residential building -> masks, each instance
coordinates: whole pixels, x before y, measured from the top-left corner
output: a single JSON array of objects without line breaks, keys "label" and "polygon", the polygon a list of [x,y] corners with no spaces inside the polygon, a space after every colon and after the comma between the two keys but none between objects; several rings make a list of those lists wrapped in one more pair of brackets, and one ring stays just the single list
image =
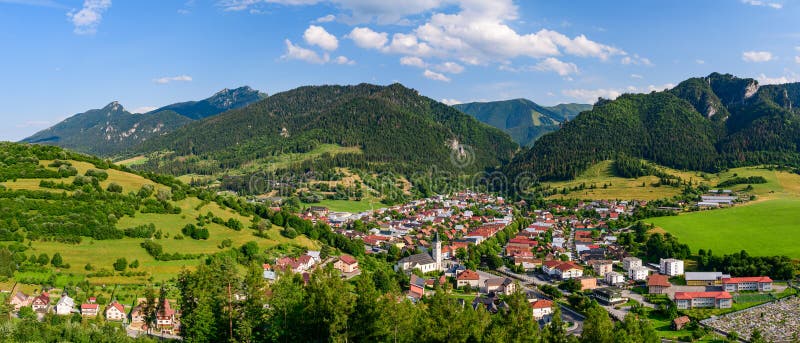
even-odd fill
[{"label": "residential building", "polygon": [[466,286],[472,288],[476,288],[480,287],[480,277],[478,273],[474,271],[470,270],[465,270],[457,275],[456,280],[457,287],[460,288]]},{"label": "residential building", "polygon": [[130,314],[131,318],[131,323],[134,324],[139,324],[144,323],[146,319],[145,316],[143,309],[145,304],[143,303],[138,304],[140,305],[135,306],[132,310]]},{"label": "residential building", "polygon": [[660,273],[671,277],[674,276],[679,276],[684,274],[684,261],[676,259],[669,258],[671,259],[665,259],[661,258],[660,261]]},{"label": "residential building", "polygon": [[96,317],[99,312],[99,304],[95,304],[85,303],[80,305],[80,310],[81,316],[86,317]]},{"label": "residential building", "polygon": [[116,301],[114,301],[107,306],[105,313],[107,320],[114,321],[122,321],[126,318],[126,314],[124,308],[124,306]]},{"label": "residential building", "polygon": [[358,271],[358,262],[353,256],[347,255],[343,255],[334,263],[334,267],[340,271],[345,274],[350,274]]},{"label": "residential building", "polygon": [[63,295],[56,304],[55,309],[57,315],[69,315],[73,311],[75,304],[74,299],[70,298],[67,294],[63,294]]},{"label": "residential building", "polygon": [[649,269],[639,266],[628,270],[628,278],[634,281],[642,281],[646,280],[649,273]]},{"label": "residential building", "polygon": [[10,300],[10,304],[14,307],[14,311],[17,311],[22,307],[30,306],[32,299],[31,297],[24,293],[20,291],[18,291]]},{"label": "residential building", "polygon": [[581,285],[581,290],[592,290],[596,288],[597,288],[597,278],[591,277],[580,277],[578,279]]},{"label": "residential building", "polygon": [[583,274],[583,268],[575,263],[570,261],[571,262],[565,262],[555,267],[555,275],[564,280],[568,279],[581,277]]},{"label": "residential building", "polygon": [[672,329],[676,331],[682,330],[691,320],[688,316],[680,316],[682,317],[675,318],[672,323]]},{"label": "residential building", "polygon": [[649,294],[666,294],[668,288],[672,286],[670,282],[669,283],[669,279],[666,275],[658,274],[654,274],[649,276],[647,282],[648,290]]},{"label": "residential building", "polygon": [[594,290],[593,294],[596,299],[603,304],[612,305],[623,303],[627,301],[627,299],[622,297],[622,293],[621,289],[611,286],[613,287],[598,288]]},{"label": "residential building", "polygon": [[553,302],[549,300],[540,299],[532,302],[530,304],[533,313],[533,317],[535,320],[539,320],[543,319],[547,316],[551,315],[553,312]]},{"label": "residential building", "polygon": [[438,266],[436,262],[429,254],[425,253],[421,253],[406,257],[398,261],[395,267],[396,270],[401,270],[406,272],[410,272],[414,269],[418,269],[424,273],[438,270]]},{"label": "residential building", "polygon": [[277,275],[270,264],[264,264],[262,265],[263,271],[263,278],[269,281],[276,281],[277,279]]},{"label": "residential building", "polygon": [[624,283],[625,280],[623,275],[617,272],[612,271],[612,272],[607,273],[605,276],[605,280],[606,284],[613,285]]},{"label": "residential building", "polygon": [[176,311],[170,307],[170,303],[168,299],[164,299],[164,301],[161,306],[157,309],[156,317],[157,329],[163,334],[175,334],[177,325],[176,316]]},{"label": "residential building", "polygon": [[598,276],[603,277],[608,273],[612,271],[612,266],[613,267],[612,261],[608,260],[596,260],[591,262],[592,267],[594,271]]},{"label": "residential building", "polygon": [[623,268],[625,271],[629,271],[632,269],[642,267],[642,260],[638,258],[634,257],[627,257],[623,259]]},{"label": "residential building", "polygon": [[484,289],[486,293],[497,293],[506,295],[510,295],[516,290],[516,286],[513,280],[509,278],[495,278],[484,281]]},{"label": "residential building", "polygon": [[50,302],[51,301],[48,293],[44,292],[36,297],[31,301],[31,306],[34,311],[41,313],[45,313],[49,310]]},{"label": "residential building", "polygon": [[723,309],[727,308],[731,308],[733,300],[731,294],[725,291],[717,291],[713,292],[676,292],[674,296],[674,300],[678,309],[681,310],[697,308],[719,308]]},{"label": "residential building", "polygon": [[410,288],[408,292],[408,295],[411,300],[416,302],[422,298],[425,294],[425,279],[418,276],[414,274],[411,274],[410,281]]},{"label": "residential building", "polygon": [[686,272],[684,276],[687,286],[713,286],[720,285],[723,278],[729,278],[731,275],[726,275],[720,272]]},{"label": "residential building", "polygon": [[724,290],[728,292],[751,291],[767,292],[772,291],[772,279],[766,276],[761,276],[757,277],[745,277],[725,278],[721,281],[724,287]]}]

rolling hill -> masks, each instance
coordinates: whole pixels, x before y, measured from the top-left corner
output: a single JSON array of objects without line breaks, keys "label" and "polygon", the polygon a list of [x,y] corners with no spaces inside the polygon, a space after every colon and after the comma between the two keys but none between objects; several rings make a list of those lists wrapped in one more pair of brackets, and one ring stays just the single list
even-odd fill
[{"label": "rolling hill", "polygon": [[22,140],[21,142],[54,145],[89,154],[104,156],[113,156],[125,152],[130,148],[152,138],[168,133],[193,121],[218,114],[228,110],[243,107],[267,96],[246,86],[231,90],[225,89],[206,99],[169,105],[144,114],[129,113],[122,105],[115,101],[100,109],[95,109],[75,115],[51,127]]},{"label": "rolling hill", "polygon": [[182,175],[187,173],[231,170],[273,156],[311,152],[323,143],[358,150],[354,152],[323,156],[317,160],[319,165],[330,167],[352,167],[376,172],[389,171],[408,173],[431,170],[432,166],[444,170],[462,173],[481,171],[499,166],[509,160],[518,147],[508,135],[446,105],[420,95],[416,91],[397,84],[386,86],[362,84],[353,86],[307,86],[273,95],[255,104],[190,124],[169,134],[148,141],[138,148],[139,153],[169,152],[157,160],[151,158],[145,167],[158,171]]},{"label": "rolling hill", "polygon": [[613,101],[605,100],[599,101],[592,110],[581,114],[558,131],[544,136],[531,148],[517,155],[504,170],[512,175],[524,172],[533,172],[542,180],[569,180],[596,163],[621,154],[646,159],[665,166],[677,169],[713,172],[732,167],[765,164],[785,164],[796,166],[800,164],[800,111],[795,106],[800,100],[800,84],[771,85],[759,86],[756,80],[714,73],[706,77],[689,79],[670,90],[645,94],[625,94]]},{"label": "rolling hill", "polygon": [[570,120],[583,111],[590,110],[593,106],[582,104],[562,104],[550,107],[541,106],[527,99],[514,99],[510,100],[489,102],[474,102],[454,105],[453,107],[463,112],[471,115],[482,122],[503,130],[522,146],[529,146],[544,134],[558,130],[563,122]]}]

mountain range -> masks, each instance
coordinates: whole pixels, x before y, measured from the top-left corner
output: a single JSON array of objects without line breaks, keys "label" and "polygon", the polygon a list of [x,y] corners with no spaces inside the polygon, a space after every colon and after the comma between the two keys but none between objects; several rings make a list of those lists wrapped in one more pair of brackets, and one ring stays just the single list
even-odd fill
[{"label": "mountain range", "polygon": [[755,79],[740,78],[727,74],[713,73],[706,77],[691,78],[666,91],[643,94],[625,94],[614,100],[600,100],[591,111],[584,112],[564,125],[561,130],[545,135],[532,147],[516,155],[513,161],[503,169],[510,174],[533,173],[542,180],[571,179],[596,162],[622,155],[647,159],[662,165],[679,169],[713,172],[736,166],[767,164],[785,164],[797,166],[800,162],[800,111],[795,105],[800,102],[800,83],[761,86]]},{"label": "mountain range", "polygon": [[544,134],[558,130],[563,122],[571,120],[581,112],[592,109],[592,105],[580,104],[562,104],[550,107],[541,106],[532,101],[525,99],[513,99],[504,101],[482,102],[473,102],[454,105],[453,107],[476,118],[482,122],[498,128],[506,132],[518,143],[523,146],[529,146]]},{"label": "mountain range", "polygon": [[216,115],[225,111],[243,107],[267,96],[247,86],[230,90],[225,89],[204,100],[185,102],[170,105],[142,114],[131,113],[115,100],[104,107],[77,114],[51,127],[22,140],[23,142],[56,145],[80,152],[104,156],[114,156],[122,153],[134,146],[154,137],[168,133],[193,121]]}]

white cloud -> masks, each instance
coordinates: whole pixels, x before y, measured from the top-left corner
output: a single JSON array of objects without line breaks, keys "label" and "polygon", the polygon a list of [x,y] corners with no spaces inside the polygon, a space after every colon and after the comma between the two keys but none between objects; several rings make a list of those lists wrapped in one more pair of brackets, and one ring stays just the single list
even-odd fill
[{"label": "white cloud", "polygon": [[615,99],[623,93],[619,90],[613,89],[596,89],[592,90],[586,89],[569,89],[561,91],[563,95],[576,99],[584,103],[594,103],[600,98],[611,99],[611,100]]},{"label": "white cloud", "polygon": [[701,64],[699,65],[705,64],[705,61],[701,59],[696,59],[695,62],[697,64]]},{"label": "white cloud", "polygon": [[456,99],[452,99],[444,98],[445,99],[441,99],[441,102],[445,104],[450,106],[459,104],[464,103],[461,101]]},{"label": "white cloud", "polygon": [[643,77],[642,75],[638,74],[631,74],[630,77],[636,79],[642,79]]},{"label": "white cloud", "polygon": [[345,19],[341,14],[339,18],[354,23],[361,23],[376,22],[380,24],[401,24],[406,22],[405,17],[429,11],[453,2],[453,0],[415,0],[393,1],[355,0],[221,0],[217,3],[227,11],[240,11],[257,8],[265,4],[294,5],[311,5],[324,2],[333,4],[342,9],[348,14]]},{"label": "white cloud", "polygon": [[412,34],[396,33],[392,36],[392,42],[381,50],[385,52],[402,54],[420,56],[429,56],[434,52],[431,46],[424,42],[420,42],[416,36]]},{"label": "white cloud", "polygon": [[418,57],[409,56],[405,56],[400,58],[400,64],[403,65],[416,67],[421,68],[427,68],[428,64]]},{"label": "white cloud", "polygon": [[431,70],[426,69],[423,74],[423,76],[429,79],[437,81],[449,82],[452,80],[443,74],[431,71]]},{"label": "white cloud", "polygon": [[107,9],[111,7],[111,0],[84,0],[83,7],[79,10],[74,9],[67,13],[67,16],[74,26],[74,32],[77,34],[94,34],[96,31],[98,26],[102,19],[102,15]]},{"label": "white cloud", "polygon": [[335,15],[329,14],[328,15],[318,18],[313,22],[317,23],[326,23],[334,21],[336,19]]},{"label": "white cloud", "polygon": [[538,63],[534,68],[539,71],[550,71],[555,72],[561,76],[566,76],[572,74],[578,73],[578,67],[574,63],[570,63],[564,62],[552,57],[550,57],[545,59]]},{"label": "white cloud", "polygon": [[464,71],[464,67],[463,66],[453,62],[447,62],[434,66],[435,69],[439,71],[454,74],[458,74]]},{"label": "white cloud", "polygon": [[652,62],[647,58],[640,57],[638,54],[634,54],[631,56],[625,56],[621,59],[620,63],[624,64],[625,65],[639,65],[652,66]]},{"label": "white cloud", "polygon": [[351,60],[348,58],[344,56],[337,56],[333,61],[334,63],[344,65],[355,65],[355,61]]},{"label": "white cloud", "polygon": [[742,59],[746,62],[753,62],[758,63],[763,62],[767,62],[773,59],[772,53],[767,51],[747,51],[742,53]]},{"label": "white cloud", "polygon": [[311,63],[318,64],[323,64],[329,62],[329,57],[327,54],[321,55],[314,51],[294,44],[288,39],[286,39],[285,42],[287,49],[286,53],[280,58],[287,60],[299,60]]},{"label": "white cloud", "polygon": [[760,84],[764,85],[771,84],[782,84],[800,82],[800,76],[796,73],[792,72],[788,72],[788,75],[781,76],[777,77],[769,77],[762,73],[756,78]]},{"label": "white cloud", "polygon": [[141,114],[150,112],[157,109],[159,107],[151,106],[141,106],[143,107],[139,107],[132,110],[131,113],[137,114]]},{"label": "white cloud", "polygon": [[356,45],[362,48],[369,49],[381,49],[388,41],[388,34],[384,32],[377,32],[365,27],[356,27],[345,37],[353,40]]},{"label": "white cloud", "polygon": [[187,75],[178,75],[180,76],[164,77],[159,78],[152,80],[156,83],[161,84],[167,84],[174,81],[185,82],[189,82],[193,80],[191,76]]},{"label": "white cloud", "polygon": [[306,30],[303,35],[304,39],[308,44],[312,45],[316,45],[325,50],[332,51],[338,49],[338,39],[333,35],[329,33],[322,27],[314,25],[310,25]]},{"label": "white cloud", "polygon": [[764,6],[769,7],[775,9],[781,9],[783,8],[783,4],[775,2],[770,2],[758,0],[742,0],[742,3],[754,6]]},{"label": "white cloud", "polygon": [[800,56],[795,56],[795,62],[799,64],[800,64]]},{"label": "white cloud", "polygon": [[676,84],[670,83],[665,83],[667,84],[659,85],[649,85],[648,87],[648,91],[656,91],[658,92],[674,88]]}]

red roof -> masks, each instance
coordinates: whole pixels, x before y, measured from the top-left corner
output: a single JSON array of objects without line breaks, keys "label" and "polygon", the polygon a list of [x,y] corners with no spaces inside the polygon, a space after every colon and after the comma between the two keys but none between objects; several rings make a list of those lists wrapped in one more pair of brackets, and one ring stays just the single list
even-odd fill
[{"label": "red roof", "polygon": [[583,268],[579,266],[572,262],[565,262],[555,267],[558,269],[562,271],[566,271],[574,269],[581,269]]},{"label": "red roof", "polygon": [[109,305],[109,309],[112,308],[116,308],[119,312],[124,313],[125,313],[123,305],[122,305],[116,301],[114,301]]},{"label": "red roof", "polygon": [[773,281],[772,279],[766,276],[760,276],[756,277],[743,277],[723,278],[721,283],[726,284],[744,283],[749,282],[768,283],[772,283]]},{"label": "red roof", "polygon": [[91,309],[96,310],[100,307],[99,306],[98,304],[81,304],[81,311],[85,310],[89,310]]},{"label": "red roof", "polygon": [[727,299],[733,299],[730,293],[723,291],[718,291],[716,292],[676,292],[674,296],[675,300],[689,300],[697,298],[704,298]]},{"label": "red roof", "polygon": [[545,266],[548,268],[553,268],[562,264],[563,263],[562,261],[554,260],[547,260],[549,261],[544,261],[543,264]]},{"label": "red roof", "polygon": [[457,276],[457,280],[479,280],[480,278],[476,271],[469,270],[465,270]]},{"label": "red roof", "polygon": [[657,274],[653,274],[649,276],[647,283],[648,287],[652,286],[671,287],[672,286],[670,282],[669,283],[669,278],[665,275]]},{"label": "red roof", "polygon": [[353,257],[349,255],[342,255],[341,257],[340,255],[340,260],[344,263],[350,265],[357,263],[357,260]]},{"label": "red roof", "polygon": [[549,300],[538,300],[536,301],[531,303],[530,307],[536,309],[549,308],[553,306],[553,302]]}]

